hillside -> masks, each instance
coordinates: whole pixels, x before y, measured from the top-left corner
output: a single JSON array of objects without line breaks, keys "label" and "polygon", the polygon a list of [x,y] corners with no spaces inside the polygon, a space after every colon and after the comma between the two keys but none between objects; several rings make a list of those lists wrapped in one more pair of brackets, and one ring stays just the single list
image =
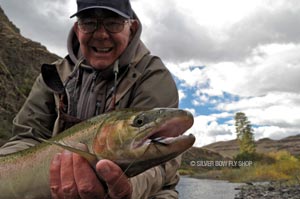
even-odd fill
[{"label": "hillside", "polygon": [[7,138],[10,134],[12,120],[24,102],[28,94],[35,79],[40,71],[41,64],[46,63],[50,63],[56,60],[58,56],[47,51],[47,49],[39,43],[35,42],[23,37],[20,33],[20,31],[7,17],[0,6],[0,84],[0,138]]},{"label": "hillside", "polygon": [[183,154],[182,159],[182,165],[185,166],[189,166],[190,162],[193,161],[204,160],[202,161],[219,160],[223,160],[224,158],[223,156],[218,153],[207,149],[196,147],[192,147]]},{"label": "hillside", "polygon": [[[255,142],[257,152],[264,153],[268,152],[281,150],[285,150],[289,151],[292,155],[299,156],[300,156],[300,133],[299,135],[286,137],[280,140],[273,140],[268,138],[264,138],[259,140]],[[239,149],[238,145],[237,140],[232,140],[228,141],[224,141],[214,143],[201,147],[205,149],[211,150],[220,154],[225,157],[232,157],[238,153]]]},{"label": "hillside", "polygon": [[218,161],[227,160],[223,156],[216,152],[207,149],[196,147],[192,147],[184,153],[183,152],[182,159],[182,163],[180,169],[180,174],[185,175],[191,175],[193,176],[201,174],[199,173],[204,173],[210,170],[214,169],[214,167],[209,167],[211,166],[206,167],[197,165],[201,162],[205,162]]}]

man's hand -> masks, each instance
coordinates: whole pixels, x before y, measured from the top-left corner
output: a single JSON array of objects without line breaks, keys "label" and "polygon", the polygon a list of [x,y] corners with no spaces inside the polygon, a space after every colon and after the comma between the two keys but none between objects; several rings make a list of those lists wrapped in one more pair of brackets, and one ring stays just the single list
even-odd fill
[{"label": "man's hand", "polygon": [[131,199],[132,188],[130,182],[126,176],[120,168],[116,164],[109,160],[102,160],[98,162],[96,166],[96,170],[98,174],[106,183],[108,188],[108,192],[104,191],[104,187],[98,179],[95,173],[88,162],[84,158],[77,154],[65,150],[64,152],[55,156],[52,161],[50,167],[50,184],[51,194],[53,199],[90,199],[94,198],[101,199],[105,198],[120,199]]}]

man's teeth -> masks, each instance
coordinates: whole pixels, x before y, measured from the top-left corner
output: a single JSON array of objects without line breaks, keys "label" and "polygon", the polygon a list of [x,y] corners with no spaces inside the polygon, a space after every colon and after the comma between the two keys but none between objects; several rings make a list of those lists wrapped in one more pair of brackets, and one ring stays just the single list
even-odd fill
[{"label": "man's teeth", "polygon": [[99,48],[93,47],[94,51],[99,52],[105,52],[103,53],[108,52],[112,49],[110,48]]}]

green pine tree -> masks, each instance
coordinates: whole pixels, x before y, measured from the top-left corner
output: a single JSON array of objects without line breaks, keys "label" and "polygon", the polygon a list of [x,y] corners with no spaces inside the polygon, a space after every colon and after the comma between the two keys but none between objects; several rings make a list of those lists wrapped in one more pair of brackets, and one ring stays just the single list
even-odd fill
[{"label": "green pine tree", "polygon": [[239,142],[240,154],[253,154],[256,152],[255,147],[254,136],[252,126],[246,115],[242,112],[239,112],[235,114],[235,124],[238,142]]}]

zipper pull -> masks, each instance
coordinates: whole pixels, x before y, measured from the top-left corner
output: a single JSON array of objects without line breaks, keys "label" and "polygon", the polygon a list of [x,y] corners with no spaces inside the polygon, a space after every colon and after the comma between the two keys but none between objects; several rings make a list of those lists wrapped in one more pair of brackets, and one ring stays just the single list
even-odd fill
[{"label": "zipper pull", "polygon": [[98,101],[97,100],[96,105],[95,115],[99,115],[100,113],[101,103],[102,102]]},{"label": "zipper pull", "polygon": [[96,80],[98,75],[98,71],[95,71],[93,75],[92,79],[91,92],[94,92],[95,82]]}]

